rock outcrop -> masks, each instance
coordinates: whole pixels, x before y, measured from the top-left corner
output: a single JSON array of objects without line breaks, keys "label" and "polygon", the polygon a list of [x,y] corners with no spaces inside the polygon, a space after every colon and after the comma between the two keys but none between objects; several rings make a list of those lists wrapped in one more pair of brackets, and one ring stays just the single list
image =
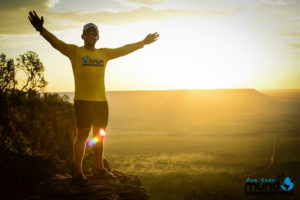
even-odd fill
[{"label": "rock outcrop", "polygon": [[[82,186],[72,183],[72,178],[69,169],[68,171],[64,161],[43,156],[37,156],[21,155],[10,152],[6,152],[0,151],[0,200],[12,199],[41,200],[59,199],[68,200],[80,200],[78,199],[90,200],[147,200],[149,196],[141,184],[141,182],[137,176],[133,175],[128,175],[116,170],[111,170],[118,178],[117,180],[105,179],[96,179],[89,176],[90,184]],[[110,167],[106,159],[103,165],[110,171]]]},{"label": "rock outcrop", "polygon": [[57,174],[48,181],[40,184],[37,190],[36,194],[32,195],[29,199],[70,199],[77,200],[78,199],[95,200],[145,200],[149,197],[145,190],[142,186],[140,181],[137,176],[133,175],[127,175],[117,170],[113,170],[112,173],[116,175],[118,178],[117,180],[107,179],[93,179],[89,176],[86,177],[90,180],[90,184],[84,185],[76,185],[72,183],[72,180],[70,175]]}]

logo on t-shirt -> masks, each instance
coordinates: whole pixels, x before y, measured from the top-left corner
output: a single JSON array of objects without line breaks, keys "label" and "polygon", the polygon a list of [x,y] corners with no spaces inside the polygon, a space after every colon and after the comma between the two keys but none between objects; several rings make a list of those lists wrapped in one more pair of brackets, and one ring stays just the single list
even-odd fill
[{"label": "logo on t-shirt", "polygon": [[84,56],[86,57],[82,57],[82,65],[85,66],[97,66],[104,67],[104,60],[100,58],[99,59],[97,58],[91,58],[88,56]]}]

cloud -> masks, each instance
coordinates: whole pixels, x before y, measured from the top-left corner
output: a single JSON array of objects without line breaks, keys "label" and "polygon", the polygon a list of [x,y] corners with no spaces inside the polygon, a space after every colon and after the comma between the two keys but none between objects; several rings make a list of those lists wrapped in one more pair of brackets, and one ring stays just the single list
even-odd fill
[{"label": "cloud", "polygon": [[50,0],[48,4],[48,7],[51,8],[55,6],[55,5],[60,3],[60,0]]},{"label": "cloud", "polygon": [[156,3],[161,3],[165,0],[127,0],[127,1],[140,4],[149,5],[158,4]]},{"label": "cloud", "polygon": [[[116,25],[145,21],[158,21],[180,17],[209,17],[233,15],[240,18],[245,22],[250,23],[257,27],[268,25],[269,26],[276,26],[280,23],[283,23],[284,19],[280,15],[268,12],[257,12],[254,5],[235,4],[236,0],[228,0],[234,7],[222,7],[220,3],[219,10],[213,2],[212,5],[202,4],[209,7],[204,7],[200,10],[188,8],[173,7],[173,9],[162,7],[156,7],[151,5],[147,6],[139,6],[139,4],[151,4],[160,5],[160,3],[168,3],[168,0],[114,0],[114,2],[124,3],[125,2],[131,2],[131,4],[136,5],[129,9],[123,10],[108,10],[86,11],[82,9],[78,10],[58,11],[54,11],[50,8],[58,4],[60,5],[64,2],[57,0],[11,0],[7,1],[1,0],[0,15],[1,19],[0,24],[0,35],[10,34],[15,35],[35,33],[35,30],[30,23],[28,19],[28,11],[35,9],[39,16],[44,16],[45,21],[44,26],[51,31],[65,30],[69,29],[82,27],[82,25],[88,22],[93,22],[100,25],[101,24]],[[259,0],[260,2],[275,3],[287,3],[293,1],[287,0]],[[292,14],[286,18],[292,23],[297,23],[299,18],[295,18],[295,14]],[[237,6],[243,8],[243,12],[236,12],[235,8]],[[269,7],[264,4],[264,8]],[[188,0],[186,4],[190,5]],[[214,2],[220,2],[217,0],[213,1]],[[196,9],[198,4],[195,4]],[[285,8],[283,12],[287,11]],[[193,2],[197,1],[189,0]]]},{"label": "cloud", "polygon": [[293,0],[261,0],[259,1],[265,4],[272,5],[285,5],[296,2]]},{"label": "cloud", "polygon": [[52,0],[25,0],[27,1],[21,0],[0,0],[1,4],[0,10],[1,12],[10,11],[10,12],[15,11],[19,11],[23,9],[30,8],[46,9],[47,8],[49,3]]},{"label": "cloud", "polygon": [[34,9],[40,17],[43,16],[45,20],[44,25],[46,27],[51,31],[62,30],[81,27],[83,24],[91,21],[97,24],[105,24],[116,25],[148,20],[159,20],[181,17],[189,17],[194,16],[203,17],[208,16],[227,15],[227,12],[215,11],[206,11],[188,10],[170,9],[158,10],[143,6],[133,10],[116,12],[106,11],[96,11],[86,12],[74,10],[75,11],[59,12],[51,12],[48,7],[49,3],[49,0],[44,0],[44,2],[38,4],[39,6],[36,5],[37,2],[33,0],[27,2],[27,4],[14,0],[15,7],[10,4],[6,4],[6,9],[1,8],[0,18],[5,19],[0,21],[0,34],[26,34],[35,32],[35,30],[28,19],[28,15],[29,11]]},{"label": "cloud", "polygon": [[295,37],[300,38],[300,32],[294,31],[275,31],[276,34],[278,34],[286,36]]},{"label": "cloud", "polygon": [[20,34],[25,33],[32,32],[32,27],[28,26],[31,25],[27,17],[29,10],[33,9],[38,10],[42,12],[47,12],[48,8],[48,4],[50,0],[28,0],[24,1],[20,0],[8,0],[10,1],[1,0],[0,14],[0,18],[2,19],[0,22],[0,35],[7,34]]},{"label": "cloud", "polygon": [[293,44],[289,44],[289,46],[296,49],[300,49],[300,43],[291,43]]}]

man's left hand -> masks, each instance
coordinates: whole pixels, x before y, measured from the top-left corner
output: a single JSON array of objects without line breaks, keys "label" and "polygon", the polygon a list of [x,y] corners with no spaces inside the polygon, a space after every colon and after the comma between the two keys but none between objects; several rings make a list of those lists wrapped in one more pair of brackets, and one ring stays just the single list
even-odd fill
[{"label": "man's left hand", "polygon": [[144,40],[143,40],[145,44],[149,44],[155,41],[156,41],[159,36],[160,35],[156,32],[152,34],[148,34]]}]

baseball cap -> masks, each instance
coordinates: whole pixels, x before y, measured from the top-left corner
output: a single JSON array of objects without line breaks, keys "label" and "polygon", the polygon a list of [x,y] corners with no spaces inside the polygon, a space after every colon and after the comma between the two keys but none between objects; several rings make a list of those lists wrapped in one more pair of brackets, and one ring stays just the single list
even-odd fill
[{"label": "baseball cap", "polygon": [[93,28],[95,29],[98,35],[99,35],[98,27],[93,23],[89,23],[83,26],[83,32],[88,29],[92,27]]}]

